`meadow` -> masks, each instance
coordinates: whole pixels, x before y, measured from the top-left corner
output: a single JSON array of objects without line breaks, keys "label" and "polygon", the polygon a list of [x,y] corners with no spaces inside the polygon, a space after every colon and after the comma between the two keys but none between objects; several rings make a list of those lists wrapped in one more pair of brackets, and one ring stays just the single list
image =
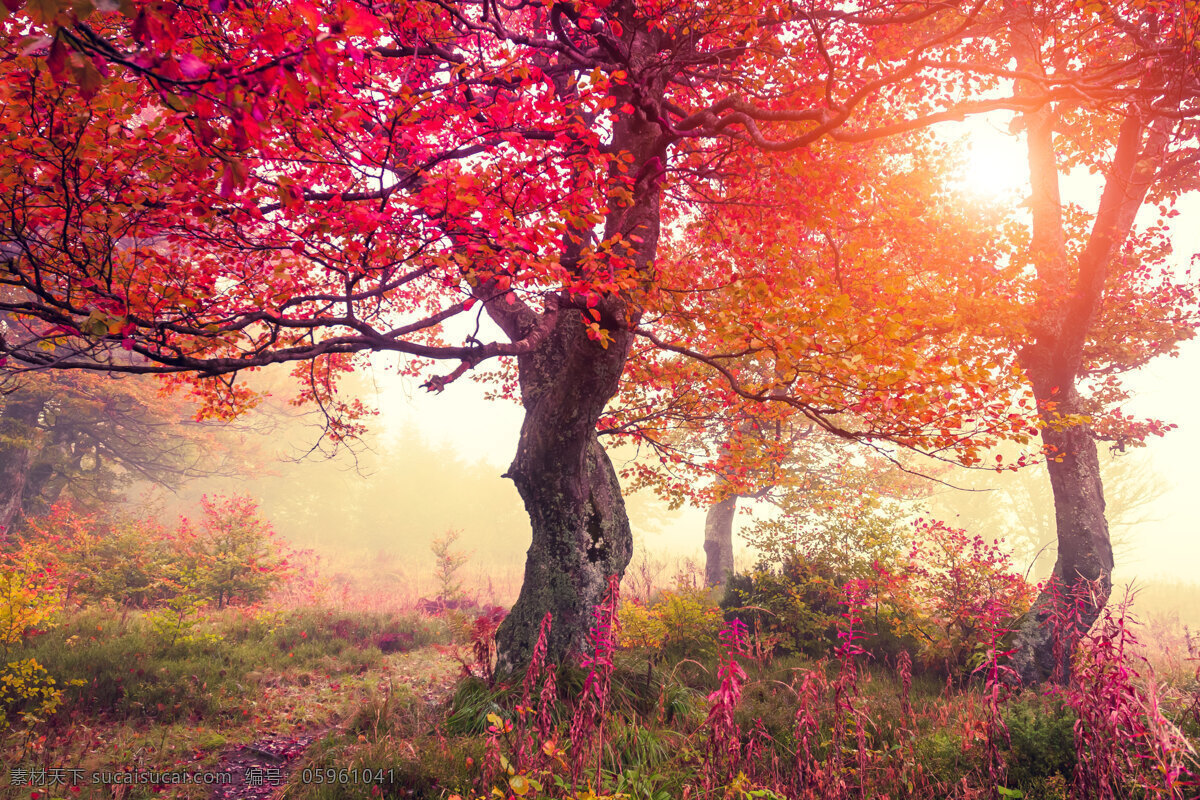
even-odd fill
[{"label": "meadow", "polygon": [[[1005,662],[1014,618],[1032,593],[995,551],[948,528],[939,541],[961,549],[951,564],[852,576],[830,564],[800,557],[733,576],[723,594],[701,586],[687,563],[666,581],[613,583],[595,615],[589,652],[560,665],[536,657],[523,674],[495,677],[492,636],[505,611],[496,590],[516,583],[502,576],[481,582],[450,535],[435,543],[435,566],[424,577],[427,597],[406,596],[378,583],[378,571],[345,572],[273,541],[246,501],[212,501],[201,520],[167,532],[147,520],[97,518],[62,509],[8,553],[0,595],[6,665],[0,683],[3,711],[1,797],[34,800],[73,798],[521,798],[665,800],[669,798],[1192,798],[1200,791],[1200,638],[1165,609],[1196,590],[1185,585],[1146,586],[1130,608],[1116,595],[1106,614],[1076,645],[1069,680],[1051,688],[1014,686]],[[249,569],[229,571],[234,555]]]}]

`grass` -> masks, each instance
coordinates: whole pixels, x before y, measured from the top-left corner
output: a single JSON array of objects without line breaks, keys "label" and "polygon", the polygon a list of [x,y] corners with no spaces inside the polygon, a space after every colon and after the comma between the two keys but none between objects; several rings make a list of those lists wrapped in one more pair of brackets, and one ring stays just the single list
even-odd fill
[{"label": "grass", "polygon": [[[116,614],[98,608],[74,613],[59,626],[31,640],[20,652],[21,658],[36,658],[63,688],[63,705],[48,719],[29,728],[18,722],[4,734],[2,756],[7,768],[71,768],[89,771],[137,769],[196,772],[216,768],[220,752],[233,745],[250,743],[267,733],[288,737],[345,725],[360,727],[385,686],[394,703],[417,709],[442,698],[455,677],[452,660],[434,648],[450,644],[450,634],[441,620],[410,613],[344,612],[323,607],[270,612],[229,609],[212,613],[192,630],[193,641],[168,643],[154,633],[145,613]],[[10,775],[0,775],[0,797],[30,797],[30,790],[10,786]],[[122,800],[163,795],[132,786]],[[200,789],[180,789],[178,797],[205,797]]]},{"label": "grass", "polygon": [[[8,658],[36,658],[64,689],[63,705],[47,719],[27,726],[17,718],[0,739],[0,756],[7,768],[216,770],[223,751],[270,735],[316,737],[289,775],[282,796],[294,800],[498,798],[771,800],[775,798],[1027,798],[1047,800],[1097,796],[1079,781],[1080,719],[1097,719],[1097,708],[1069,695],[1006,691],[994,707],[989,683],[882,663],[851,647],[817,660],[803,657],[754,658],[727,636],[721,660],[710,644],[647,672],[647,652],[620,650],[586,670],[570,663],[553,665],[552,691],[539,693],[549,674],[538,674],[530,685],[490,686],[479,678],[462,679],[454,653],[470,644],[453,638],[456,627],[444,619],[406,612],[308,606],[273,610],[205,612],[189,631],[190,640],[166,642],[145,613],[81,610],[9,653]],[[1120,712],[1173,748],[1196,747],[1200,733],[1200,642],[1178,644],[1149,626],[1139,646],[1152,664],[1174,663],[1157,681],[1114,686],[1134,702]],[[1141,760],[1121,774],[1113,798],[1190,797],[1199,792],[1193,763],[1180,750],[1161,762],[1186,764],[1173,794],[1149,780]],[[208,798],[203,787],[134,787],[119,792],[113,787],[86,787],[62,797],[140,800],[153,797]],[[1143,759],[1141,742],[1108,740],[1088,745]],[[584,686],[603,687],[602,715],[580,710]],[[0,797],[32,800],[31,789],[11,785],[0,773]],[[1087,675],[1107,687],[1118,674],[1098,667]],[[539,733],[535,719],[544,708],[551,727]],[[1149,726],[1151,698],[1160,716]]]}]

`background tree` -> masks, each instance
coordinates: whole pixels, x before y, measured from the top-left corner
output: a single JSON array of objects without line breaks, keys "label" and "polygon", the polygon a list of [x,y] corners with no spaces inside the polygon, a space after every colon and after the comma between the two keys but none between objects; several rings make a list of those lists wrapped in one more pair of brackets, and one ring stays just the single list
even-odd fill
[{"label": "background tree", "polygon": [[62,497],[86,508],[120,502],[133,483],[142,482],[177,490],[185,481],[198,477],[244,472],[244,460],[254,456],[248,449],[234,445],[228,431],[218,432],[216,424],[195,421],[197,406],[152,379],[78,372],[27,373],[9,382],[6,393],[0,399],[0,423],[3,427],[3,479],[0,492],[1,524],[11,530],[25,514],[43,514]]},{"label": "background tree", "polygon": [[[955,168],[942,142],[925,137],[907,141],[902,158],[884,149],[828,146],[793,158],[749,159],[725,181],[726,201],[693,216],[664,249],[664,279],[654,346],[639,349],[628,370],[621,395],[601,423],[601,431],[648,449],[650,457],[626,468],[635,488],[651,485],[661,494],[709,506],[705,551],[731,554],[733,512],[739,496],[770,500],[793,524],[806,514],[837,528],[865,522],[862,492],[887,473],[885,456],[853,445],[900,439],[934,453],[959,452],[975,462],[978,443],[1000,435],[1031,441],[1031,417],[1010,411],[1008,395],[1021,389],[1012,361],[986,329],[1017,277],[998,268],[993,229],[1001,219],[996,211],[930,180]],[[689,289],[685,275],[702,273],[705,280]],[[799,534],[776,524],[773,528],[794,542]],[[709,583],[719,582],[723,569],[718,558]],[[806,537],[821,526],[805,523]],[[746,310],[761,307],[773,310],[760,315]]]},{"label": "background tree", "polygon": [[[954,470],[940,473],[947,485],[934,488],[925,502],[934,517],[988,539],[1001,538],[1013,549],[1015,564],[1029,575],[1039,577],[1051,574],[1057,553],[1054,499],[1045,466],[1041,465],[1014,471],[991,472]],[[1154,521],[1154,505],[1166,491],[1163,477],[1155,472],[1143,452],[1135,450],[1121,453],[1101,449],[1099,453],[1100,469],[1105,490],[1106,514],[1118,563],[1137,549],[1139,529]]]},{"label": "background tree", "polygon": [[[1197,19],[1184,5],[1133,3],[1091,7],[1078,16],[1062,15],[1052,3],[1012,7],[1008,43],[1015,66],[1012,76],[1019,96],[1040,92],[1048,83],[1070,88],[1068,95],[1018,116],[1014,124],[1024,130],[1030,168],[1030,235],[1012,250],[1027,253],[1026,264],[1036,277],[1018,341],[1018,357],[1036,399],[1054,499],[1058,547],[1054,575],[1067,593],[1075,593],[1083,581],[1096,587],[1080,623],[1089,626],[1107,600],[1114,565],[1096,439],[1109,438],[1122,445],[1156,430],[1118,415],[1102,416],[1126,398],[1118,377],[1194,334],[1195,293],[1163,264],[1169,249],[1164,223],[1179,195],[1195,188],[1198,76],[1194,48]],[[1022,630],[1017,662],[1025,680],[1041,680],[1055,673],[1048,617],[1050,596],[1043,596]],[[1096,208],[1088,209],[1062,202],[1060,173],[1081,166],[1102,177],[1103,188]],[[1137,231],[1134,222],[1147,202],[1158,212],[1158,221]]]},{"label": "background tree", "polygon": [[40,453],[26,493],[26,513],[46,508],[68,490],[74,501],[87,504],[113,501],[134,482],[145,482],[175,490],[192,478],[211,475],[244,474],[252,452],[236,452],[228,439],[228,431],[195,419],[196,406],[185,399],[166,393],[152,381],[69,373],[70,385],[59,379],[57,396],[44,414],[52,450]]}]

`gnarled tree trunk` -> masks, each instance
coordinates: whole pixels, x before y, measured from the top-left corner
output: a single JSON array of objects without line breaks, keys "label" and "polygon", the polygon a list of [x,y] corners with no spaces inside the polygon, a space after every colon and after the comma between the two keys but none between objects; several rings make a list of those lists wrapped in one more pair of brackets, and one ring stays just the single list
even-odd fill
[{"label": "gnarled tree trunk", "polygon": [[498,632],[499,671],[514,670],[528,661],[542,616],[548,611],[555,615],[548,649],[552,659],[570,652],[584,652],[594,606],[600,603],[610,575],[622,575],[632,555],[632,536],[616,473],[596,434],[596,423],[606,403],[615,394],[627,356],[630,335],[622,331],[606,350],[588,338],[578,311],[560,313],[555,329],[541,348],[519,360],[520,382],[526,411],[516,456],[506,475],[514,481],[531,519],[532,537],[520,596]]},{"label": "gnarled tree trunk", "polygon": [[[579,307],[584,299],[564,294],[541,315],[522,305],[490,298],[487,311],[514,341],[526,338],[532,329],[553,319],[553,325],[534,350],[518,357],[519,383],[525,414],[515,459],[506,474],[515,482],[531,519],[532,536],[521,594],[497,632],[497,673],[518,669],[529,661],[544,613],[554,614],[547,654],[551,662],[585,650],[594,607],[601,602],[609,576],[622,576],[632,556],[632,535],[617,476],[595,430],[604,406],[617,393],[640,313],[624,294],[595,299],[587,317]],[[638,274],[650,273],[659,238],[661,185],[668,153],[658,123],[634,116],[614,125],[613,148],[632,155],[633,193],[629,201],[612,198],[603,237],[616,242]],[[594,309],[611,340],[606,345],[589,337],[585,323]],[[587,230],[569,238],[563,265],[573,265]]]},{"label": "gnarled tree trunk", "polygon": [[[1052,575],[1057,587],[1041,595],[1018,634],[1018,646],[1013,665],[1025,683],[1035,683],[1050,679],[1066,680],[1069,676],[1070,643],[1093,623],[1105,605],[1111,592],[1114,559],[1106,516],[1097,445],[1088,425],[1073,425],[1066,427],[1048,427],[1042,431],[1043,442],[1050,452],[1047,463],[1054,501],[1058,546],[1056,561]],[[1031,363],[1026,367],[1032,379],[1035,396],[1042,407],[1053,398],[1058,413],[1072,413],[1079,402],[1073,387],[1065,392],[1056,391],[1058,385],[1046,380],[1045,370]],[[1079,612],[1078,631],[1062,630],[1053,622],[1054,604],[1063,600],[1063,593],[1077,596]],[[1062,636],[1067,640],[1056,644],[1054,636]]]}]

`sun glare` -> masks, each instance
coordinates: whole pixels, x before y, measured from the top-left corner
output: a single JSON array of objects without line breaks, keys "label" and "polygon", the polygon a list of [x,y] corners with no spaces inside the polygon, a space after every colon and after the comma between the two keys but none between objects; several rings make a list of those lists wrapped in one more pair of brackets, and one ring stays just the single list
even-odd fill
[{"label": "sun glare", "polygon": [[980,196],[995,197],[1024,193],[1028,184],[1028,168],[1022,143],[1020,137],[1007,133],[995,120],[980,118],[966,121],[963,126],[965,153],[965,161],[961,178],[967,190]]}]

